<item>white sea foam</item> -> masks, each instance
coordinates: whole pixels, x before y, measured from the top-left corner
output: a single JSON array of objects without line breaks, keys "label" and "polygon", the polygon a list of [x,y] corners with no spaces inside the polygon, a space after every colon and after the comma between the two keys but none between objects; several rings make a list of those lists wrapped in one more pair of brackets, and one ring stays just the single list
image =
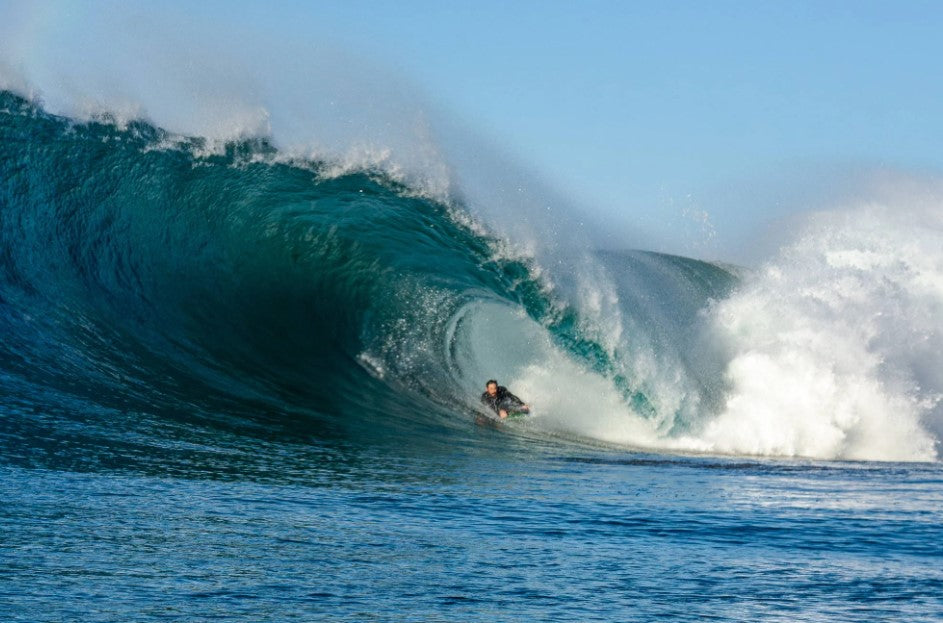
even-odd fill
[{"label": "white sea foam", "polygon": [[937,457],[943,389],[943,204],[930,200],[917,207],[876,204],[815,215],[795,242],[786,247],[734,295],[707,311],[717,337],[730,356],[725,376],[730,389],[723,412],[707,423],[693,448],[723,452],[847,459],[898,460],[931,460]]},{"label": "white sea foam", "polygon": [[[919,461],[938,459],[943,432],[943,202],[935,191],[902,193],[884,193],[885,199],[808,216],[791,240],[757,271],[742,274],[742,285],[728,299],[712,302],[702,312],[702,334],[695,343],[717,352],[724,389],[718,409],[702,399],[686,367],[646,341],[646,330],[629,310],[623,310],[619,364],[644,391],[654,410],[644,423],[592,374],[562,356],[547,357],[545,365],[531,365],[518,372],[514,381],[536,395],[547,396],[553,415],[544,421],[550,428],[632,446],[718,453],[848,460]],[[589,292],[584,307],[604,316],[601,294]],[[583,280],[592,285],[592,274],[584,273]]]}]

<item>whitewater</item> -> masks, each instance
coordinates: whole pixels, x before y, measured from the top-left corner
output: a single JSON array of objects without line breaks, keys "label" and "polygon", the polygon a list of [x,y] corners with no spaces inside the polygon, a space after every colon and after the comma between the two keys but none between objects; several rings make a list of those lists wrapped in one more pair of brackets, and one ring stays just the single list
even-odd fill
[{"label": "whitewater", "polygon": [[[219,55],[225,32],[173,34],[187,54],[166,54],[167,40],[101,23],[122,55],[77,62],[89,33],[73,38],[58,20],[19,4],[0,41],[0,530],[0,605],[11,621],[294,620],[828,621],[938,621],[943,615],[943,466],[943,190],[938,182],[897,175],[845,200],[774,223],[777,243],[749,267],[723,257],[693,258],[671,245],[636,237],[600,240],[585,212],[371,64],[323,46],[312,51],[289,40]],[[533,416],[501,424],[488,418],[477,398],[491,377],[533,404]],[[291,89],[280,67],[303,68],[320,89]],[[35,55],[35,42],[55,40],[58,54]]]}]

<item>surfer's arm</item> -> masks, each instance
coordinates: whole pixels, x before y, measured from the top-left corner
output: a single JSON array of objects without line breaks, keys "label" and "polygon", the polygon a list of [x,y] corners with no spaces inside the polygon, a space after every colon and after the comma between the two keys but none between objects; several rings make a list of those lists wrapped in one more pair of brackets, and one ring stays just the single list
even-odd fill
[{"label": "surfer's arm", "polygon": [[507,398],[511,400],[514,404],[517,407],[525,409],[529,409],[529,406],[525,402],[515,395],[509,392],[507,394]]}]

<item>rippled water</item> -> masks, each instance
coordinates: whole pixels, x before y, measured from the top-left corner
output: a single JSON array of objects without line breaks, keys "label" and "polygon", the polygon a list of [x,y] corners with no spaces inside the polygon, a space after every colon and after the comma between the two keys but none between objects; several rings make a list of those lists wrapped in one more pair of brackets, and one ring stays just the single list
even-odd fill
[{"label": "rippled water", "polygon": [[[938,464],[834,464],[641,455],[522,444],[515,452],[491,452],[485,444],[415,456],[389,449],[297,447],[271,457],[251,480],[204,467],[178,477],[132,470],[78,472],[7,465],[0,470],[0,553],[0,601],[10,621],[263,621],[666,621],[935,621],[943,619],[943,471]],[[502,433],[482,430],[484,440]]]}]

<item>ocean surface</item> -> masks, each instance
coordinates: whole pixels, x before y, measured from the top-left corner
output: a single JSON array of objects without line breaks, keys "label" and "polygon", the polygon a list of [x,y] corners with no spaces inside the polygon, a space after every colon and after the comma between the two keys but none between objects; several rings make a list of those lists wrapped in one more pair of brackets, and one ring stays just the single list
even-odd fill
[{"label": "ocean surface", "polygon": [[[943,210],[933,200],[902,206],[872,204],[811,216],[767,263],[750,269],[661,253],[585,246],[566,222],[533,223],[531,240],[516,239],[460,192],[443,195],[388,168],[291,155],[266,138],[220,141],[171,133],[153,123],[104,116],[80,120],[51,114],[37,101],[0,91],[0,611],[6,621],[943,621],[943,245]],[[535,414],[519,422],[495,422],[476,399],[492,376],[533,405]],[[528,224],[510,204],[502,221]]]}]

